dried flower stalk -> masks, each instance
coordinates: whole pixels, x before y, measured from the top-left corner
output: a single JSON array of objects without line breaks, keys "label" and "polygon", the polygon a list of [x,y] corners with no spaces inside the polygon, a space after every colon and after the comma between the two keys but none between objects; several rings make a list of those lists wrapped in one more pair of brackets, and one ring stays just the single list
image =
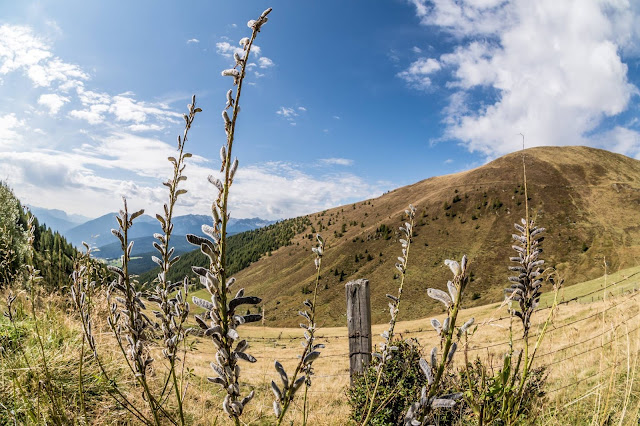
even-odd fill
[{"label": "dried flower stalk", "polygon": [[[193,155],[184,150],[189,131],[197,113],[202,112],[201,108],[196,107],[196,98],[194,94],[191,103],[187,107],[189,113],[184,115],[185,127],[183,135],[177,137],[177,158],[172,156],[167,159],[173,165],[173,174],[172,178],[163,183],[169,190],[169,202],[164,204],[163,214],[156,214],[156,218],[159,222],[163,233],[153,234],[157,241],[152,244],[159,253],[160,257],[152,256],[153,261],[161,268],[153,294],[147,297],[147,301],[156,303],[159,310],[153,312],[159,322],[154,326],[161,330],[163,347],[162,354],[169,363],[169,370],[167,378],[167,383],[172,380],[181,425],[185,424],[183,405],[183,385],[178,383],[176,364],[179,345],[185,339],[186,333],[184,326],[189,314],[188,293],[188,276],[183,281],[172,283],[167,280],[171,266],[179,260],[179,256],[173,256],[174,250],[170,245],[173,228],[172,220],[175,206],[179,197],[187,193],[187,189],[179,189],[180,183],[188,179],[183,173],[185,168],[185,160]],[[161,396],[163,398],[166,383]]]},{"label": "dried flower stalk", "polygon": [[301,323],[300,327],[305,329],[304,336],[305,340],[302,344],[303,350],[296,368],[290,380],[281,363],[275,360],[275,368],[279,375],[283,385],[282,391],[274,381],[271,382],[271,388],[275,396],[273,404],[274,412],[280,425],[283,421],[289,407],[296,393],[304,382],[305,390],[303,405],[303,424],[306,424],[308,415],[307,392],[312,383],[311,378],[313,374],[313,363],[320,355],[319,349],[325,348],[324,344],[315,344],[315,335],[317,328],[315,319],[317,298],[324,247],[324,239],[317,233],[317,246],[311,249],[315,255],[314,263],[316,270],[316,276],[313,300],[307,300],[303,303],[310,311],[299,311],[299,315],[307,320],[307,324]]},{"label": "dried flower stalk", "polygon": [[[255,358],[245,352],[248,347],[246,340],[240,340],[237,328],[244,323],[258,321],[263,317],[259,314],[240,315],[235,312],[240,305],[248,304],[253,305],[260,303],[262,299],[244,295],[244,289],[240,289],[233,298],[229,298],[230,288],[236,280],[227,275],[227,227],[230,216],[228,212],[228,195],[238,167],[238,159],[232,160],[232,151],[237,117],[240,110],[239,103],[251,48],[258,33],[267,21],[267,15],[273,10],[269,8],[256,20],[249,21],[247,25],[252,29],[251,37],[240,40],[244,54],[235,56],[236,64],[232,69],[224,70],[221,75],[233,77],[233,85],[238,87],[234,98],[233,91],[228,92],[226,98],[226,106],[222,113],[227,141],[220,151],[221,163],[220,171],[224,173],[224,182],[210,175],[209,181],[218,191],[218,195],[212,206],[213,226],[204,225],[201,230],[210,238],[204,238],[193,235],[186,236],[189,242],[200,247],[209,260],[209,268],[193,267],[193,271],[200,277],[201,282],[212,296],[210,301],[194,297],[193,302],[205,310],[204,314],[195,316],[196,321],[217,349],[215,361],[210,364],[216,375],[207,379],[221,386],[227,394],[222,405],[225,412],[237,425],[247,403],[253,398],[254,391],[242,398],[239,385],[240,368],[238,361],[256,362]],[[233,107],[231,118],[226,111]]]},{"label": "dried flower stalk", "polygon": [[440,337],[440,349],[443,355],[439,356],[437,346],[432,349],[429,362],[422,357],[419,361],[419,366],[427,378],[428,388],[423,386],[419,400],[411,406],[405,416],[404,424],[408,426],[421,425],[433,408],[451,408],[455,406],[456,400],[462,397],[462,393],[440,395],[439,383],[445,371],[451,364],[461,337],[465,335],[474,322],[472,318],[456,329],[457,316],[460,308],[463,293],[469,281],[468,276],[469,265],[465,254],[460,263],[454,260],[445,259],[445,263],[453,273],[453,280],[447,283],[448,292],[437,289],[429,288],[426,293],[432,298],[444,304],[448,314],[442,323],[437,319],[432,319],[431,324]]},{"label": "dried flower stalk", "polygon": [[366,416],[362,423],[362,426],[366,425],[371,419],[376,397],[386,363],[393,356],[393,352],[398,350],[397,346],[393,345],[394,330],[399,312],[399,308],[402,296],[413,233],[416,208],[410,204],[405,213],[409,220],[402,226],[399,229],[404,238],[399,239],[402,249],[402,256],[398,257],[398,261],[395,265],[396,269],[400,272],[401,276],[400,287],[399,285],[397,296],[389,295],[385,295],[392,301],[389,303],[390,317],[389,329],[381,334],[385,341],[381,346],[381,353],[374,353],[372,354],[381,361],[377,366],[378,372],[375,385],[370,397]]}]

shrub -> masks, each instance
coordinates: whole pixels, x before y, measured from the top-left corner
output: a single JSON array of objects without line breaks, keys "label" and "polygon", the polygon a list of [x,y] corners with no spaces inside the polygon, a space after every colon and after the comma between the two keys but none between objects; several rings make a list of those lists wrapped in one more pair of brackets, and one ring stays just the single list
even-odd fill
[{"label": "shrub", "polygon": [[[417,339],[395,342],[398,349],[384,367],[386,371],[380,382],[374,403],[376,410],[370,420],[370,425],[380,425],[403,424],[404,414],[419,394],[422,387],[426,385],[427,381],[418,364],[421,354]],[[372,387],[376,381],[381,361],[376,358],[362,376],[357,376],[352,387],[347,390],[347,397],[351,410],[351,420],[359,424],[363,421],[368,409],[368,400],[367,395],[371,393]]]}]

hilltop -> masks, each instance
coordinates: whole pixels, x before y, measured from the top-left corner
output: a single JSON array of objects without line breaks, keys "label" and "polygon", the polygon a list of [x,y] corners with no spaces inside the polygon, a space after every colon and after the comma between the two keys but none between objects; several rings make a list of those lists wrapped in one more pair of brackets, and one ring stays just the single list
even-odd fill
[{"label": "hilltop", "polygon": [[[291,243],[263,257],[235,275],[239,282],[249,293],[263,297],[267,325],[295,325],[298,321],[295,315],[306,293],[312,289],[314,270],[311,249],[314,243],[312,232],[319,232],[326,238],[327,248],[323,261],[319,300],[319,317],[324,325],[343,325],[345,321],[344,284],[351,279],[366,278],[371,282],[372,320],[379,323],[388,321],[386,293],[395,293],[398,283],[394,264],[400,252],[397,229],[404,221],[404,211],[409,203],[417,207],[416,233],[410,255],[402,319],[407,320],[426,316],[441,309],[426,294],[427,286],[445,288],[448,273],[443,264],[445,258],[459,258],[466,253],[472,262],[473,280],[468,289],[466,306],[476,306],[500,300],[507,281],[513,224],[524,216],[524,191],[522,183],[522,153],[512,153],[469,171],[427,179],[395,190],[377,198],[335,208],[305,216],[311,225],[291,239]],[[539,224],[547,229],[543,256],[549,266],[555,266],[570,285],[603,275],[603,257],[606,256],[610,271],[635,266],[640,252],[640,161],[606,151],[587,147],[541,147],[525,150],[531,211]]]}]

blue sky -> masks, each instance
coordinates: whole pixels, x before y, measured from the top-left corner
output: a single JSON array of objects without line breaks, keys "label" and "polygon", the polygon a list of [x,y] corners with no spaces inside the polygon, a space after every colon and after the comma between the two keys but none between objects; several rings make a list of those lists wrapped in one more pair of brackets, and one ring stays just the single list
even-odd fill
[{"label": "blue sky", "polygon": [[520,133],[525,133],[528,146],[581,144],[604,148],[640,159],[639,87],[640,83],[640,5],[622,0],[488,0],[292,1],[203,2],[137,1],[25,1],[0,3],[0,179],[6,179],[21,199],[29,204],[95,217],[117,209],[124,194],[133,206],[157,212],[166,197],[161,181],[171,172],[167,159],[182,128],[181,116],[194,92],[204,112],[198,116],[187,147],[195,155],[187,169],[189,194],[183,198],[179,213],[207,213],[213,194],[205,179],[219,168],[218,151],[225,138],[220,115],[231,82],[219,73],[230,65],[239,39],[251,34],[245,23],[270,6],[274,9],[259,37],[243,97],[234,151],[241,163],[231,196],[233,216],[275,219],[299,215],[374,196],[429,177],[468,169],[520,148]]}]

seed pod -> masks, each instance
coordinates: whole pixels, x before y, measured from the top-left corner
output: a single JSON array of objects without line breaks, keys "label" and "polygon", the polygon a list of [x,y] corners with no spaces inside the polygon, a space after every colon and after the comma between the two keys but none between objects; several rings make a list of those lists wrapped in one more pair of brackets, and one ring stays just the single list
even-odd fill
[{"label": "seed pod", "polygon": [[448,294],[441,290],[437,289],[429,288],[427,291],[428,296],[432,298],[441,302],[448,308],[451,306],[452,302],[451,298]]},{"label": "seed pod", "polygon": [[447,356],[447,363],[450,363],[452,360],[457,348],[457,343],[454,342],[451,346],[451,347]]},{"label": "seed pod", "polygon": [[431,368],[428,364],[427,361],[420,357],[419,364],[427,379],[429,385],[433,384],[433,377]]},{"label": "seed pod", "polygon": [[279,418],[281,413],[281,407],[278,401],[274,401],[273,403],[273,407],[275,415],[275,416]]},{"label": "seed pod", "polygon": [[272,379],[271,383],[271,387],[272,391],[273,392],[275,397],[278,401],[282,400],[282,393],[281,391],[274,381]]}]

